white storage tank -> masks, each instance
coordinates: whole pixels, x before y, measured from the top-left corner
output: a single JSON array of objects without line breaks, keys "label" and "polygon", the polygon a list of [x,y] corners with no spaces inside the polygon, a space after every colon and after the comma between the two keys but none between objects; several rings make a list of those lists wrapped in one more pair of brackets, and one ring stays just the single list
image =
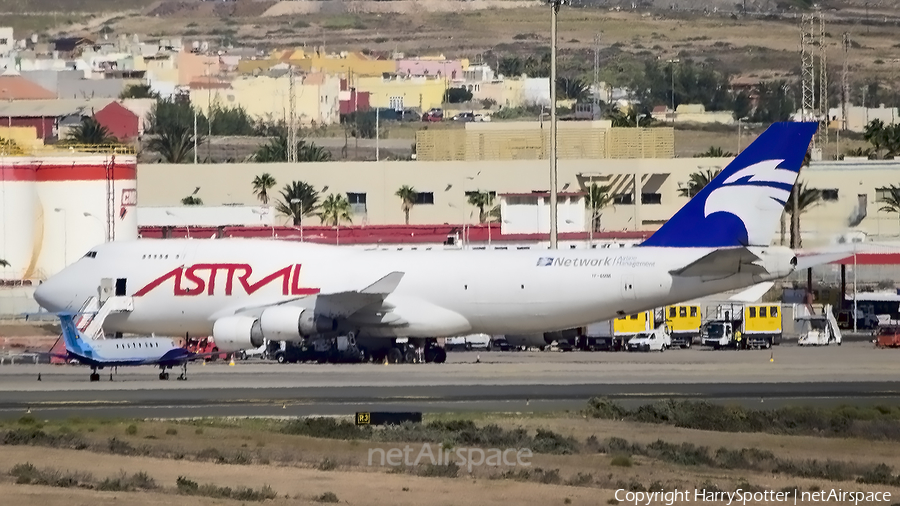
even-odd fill
[{"label": "white storage tank", "polygon": [[42,279],[51,276],[81,257],[94,246],[108,240],[132,240],[137,238],[136,187],[136,156],[131,154],[93,154],[63,153],[47,155],[43,158],[36,171],[37,197],[43,210],[43,239],[37,265],[37,273]]},{"label": "white storage tank", "polygon": [[40,239],[39,220],[37,215],[40,211],[36,198],[35,178],[36,174],[36,165],[30,157],[4,156],[0,158],[0,258],[9,263],[8,267],[0,266],[0,280],[19,280],[33,278]]}]

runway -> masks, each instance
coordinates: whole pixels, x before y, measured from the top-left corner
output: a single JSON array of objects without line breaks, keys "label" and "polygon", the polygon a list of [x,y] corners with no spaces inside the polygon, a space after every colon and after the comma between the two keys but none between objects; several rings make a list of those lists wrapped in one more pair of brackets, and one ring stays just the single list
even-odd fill
[{"label": "runway", "polygon": [[74,416],[99,417],[177,418],[211,416],[286,416],[351,414],[357,411],[390,410],[434,412],[453,411],[515,412],[582,409],[590,397],[605,396],[629,405],[670,398],[697,399],[765,407],[800,404],[900,404],[900,375],[896,374],[900,350],[876,350],[871,343],[856,342],[839,347],[806,348],[784,345],[769,351],[672,350],[662,353],[450,352],[447,364],[391,365],[268,364],[257,361],[239,362],[234,366],[221,363],[191,365],[187,381],[159,381],[152,367],[122,368],[109,380],[110,370],[101,371],[101,383],[88,383],[89,368],[73,366],[21,365],[0,367],[0,418],[19,417],[28,409],[38,417],[55,418]]}]

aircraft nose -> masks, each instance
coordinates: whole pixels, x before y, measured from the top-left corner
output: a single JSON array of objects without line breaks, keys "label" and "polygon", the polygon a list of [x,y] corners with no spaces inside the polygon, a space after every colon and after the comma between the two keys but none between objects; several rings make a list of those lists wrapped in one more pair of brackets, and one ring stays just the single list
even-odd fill
[{"label": "aircraft nose", "polygon": [[67,294],[57,279],[51,278],[44,282],[36,288],[33,297],[38,304],[45,309],[51,312],[59,312],[68,310],[72,299],[71,294]]}]

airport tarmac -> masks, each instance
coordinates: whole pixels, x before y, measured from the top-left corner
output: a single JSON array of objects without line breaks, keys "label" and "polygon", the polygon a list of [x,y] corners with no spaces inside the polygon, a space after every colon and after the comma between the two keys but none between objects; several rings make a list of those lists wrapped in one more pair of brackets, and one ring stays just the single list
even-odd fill
[{"label": "airport tarmac", "polygon": [[838,346],[803,348],[792,345],[775,346],[772,350],[716,351],[702,349],[670,350],[663,353],[545,352],[451,352],[446,364],[395,365],[355,364],[277,364],[251,360],[231,366],[224,363],[191,364],[188,381],[175,381],[176,370],[169,381],[160,381],[153,367],[120,368],[117,372],[101,371],[102,382],[89,383],[87,367],[44,365],[0,365],[0,417],[20,416],[26,409],[44,417],[95,416],[167,418],[203,416],[283,416],[345,414],[366,410],[461,411],[521,411],[579,409],[593,396],[607,396],[628,405],[669,398],[702,399],[757,405],[871,403],[900,404],[899,350],[876,349],[872,343],[854,342]]}]

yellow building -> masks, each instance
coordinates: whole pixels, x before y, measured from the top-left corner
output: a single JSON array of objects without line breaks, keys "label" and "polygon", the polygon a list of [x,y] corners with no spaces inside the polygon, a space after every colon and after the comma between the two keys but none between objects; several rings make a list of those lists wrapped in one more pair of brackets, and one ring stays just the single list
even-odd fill
[{"label": "yellow building", "polygon": [[366,77],[354,75],[352,81],[353,85],[361,92],[370,92],[370,106],[396,109],[413,108],[425,112],[432,108],[441,108],[448,81],[442,78],[393,76],[387,77]]},{"label": "yellow building", "polygon": [[[443,130],[419,130],[416,134],[417,161],[525,160],[548,159],[550,142],[549,123],[534,121],[466,123],[465,129]],[[674,154],[674,130],[670,128],[612,128],[610,120],[596,121],[568,121],[558,123],[557,154],[559,159],[673,158]]]},{"label": "yellow building", "polygon": [[377,76],[396,72],[397,68],[396,60],[381,60],[356,52],[343,52],[339,54],[326,54],[321,48],[310,51],[300,49],[278,50],[271,52],[268,58],[259,60],[243,60],[238,63],[238,72],[244,74],[251,74],[265,71],[279,64],[289,64],[307,72],[321,72],[339,75]]},{"label": "yellow building", "polygon": [[[205,113],[208,108],[217,104],[221,107],[241,107],[252,117],[269,121],[276,121],[288,118],[290,107],[290,79],[287,73],[277,76],[241,76],[230,82],[219,82],[201,81],[192,83],[190,93],[191,103]],[[307,126],[332,124],[339,121],[339,103],[340,79],[336,76],[317,73],[313,74],[294,75],[294,85],[295,115],[301,125]]]}]

